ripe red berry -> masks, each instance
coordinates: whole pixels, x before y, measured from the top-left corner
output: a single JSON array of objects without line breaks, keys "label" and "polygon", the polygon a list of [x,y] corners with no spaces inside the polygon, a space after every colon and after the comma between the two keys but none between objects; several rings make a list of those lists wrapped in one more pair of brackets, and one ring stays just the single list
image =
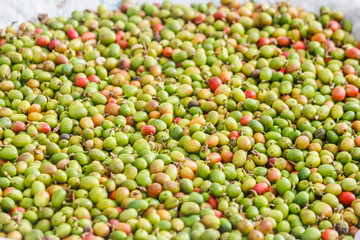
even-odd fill
[{"label": "ripe red berry", "polygon": [[338,86],[334,88],[332,92],[332,97],[335,102],[339,102],[344,100],[346,96],[346,93],[344,88],[340,86]]},{"label": "ripe red berry", "polygon": [[221,78],[216,77],[212,77],[214,78],[209,79],[208,84],[210,88],[213,92],[220,86],[222,85],[222,83],[220,79]]},{"label": "ripe red berry", "polygon": [[78,32],[74,29],[69,29],[67,32],[68,37],[71,39],[77,39],[79,36]]},{"label": "ripe red berry", "polygon": [[84,78],[80,77],[76,79],[76,86],[79,87],[84,88],[88,85],[86,84],[89,84],[89,80],[86,78]]},{"label": "ripe red berry", "polygon": [[351,192],[342,192],[338,197],[338,198],[340,202],[341,203],[346,206],[350,206],[351,204],[355,199],[355,195]]},{"label": "ripe red berry", "polygon": [[256,99],[256,95],[257,96],[255,91],[253,90],[247,90],[244,92],[247,98],[249,98]]}]

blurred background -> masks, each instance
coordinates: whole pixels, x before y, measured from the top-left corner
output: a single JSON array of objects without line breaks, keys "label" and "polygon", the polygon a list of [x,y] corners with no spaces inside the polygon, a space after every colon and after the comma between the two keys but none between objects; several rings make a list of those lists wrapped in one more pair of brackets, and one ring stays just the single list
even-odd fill
[{"label": "blurred background", "polygon": [[[22,22],[26,20],[37,20],[38,13],[46,13],[50,17],[55,17],[63,15],[70,16],[73,10],[83,10],[87,9],[96,10],[98,5],[103,2],[111,9],[116,9],[120,4],[122,0],[0,0],[0,29],[5,27],[17,21],[14,25],[17,26]],[[360,40],[360,19],[358,14],[360,11],[360,0],[289,0],[293,5],[302,7],[311,12],[318,13],[321,6],[325,5],[330,7],[333,10],[337,10],[343,12],[346,18],[351,20],[353,23],[353,32],[357,39]],[[212,2],[218,5],[220,4],[220,0],[170,0],[171,2],[179,4],[202,3]],[[140,4],[144,2],[151,3],[161,3],[163,0],[132,0],[132,3],[136,4]],[[260,2],[271,3],[279,2],[279,0],[255,0],[255,2],[262,3]],[[250,0],[240,0],[242,3]]]}]

